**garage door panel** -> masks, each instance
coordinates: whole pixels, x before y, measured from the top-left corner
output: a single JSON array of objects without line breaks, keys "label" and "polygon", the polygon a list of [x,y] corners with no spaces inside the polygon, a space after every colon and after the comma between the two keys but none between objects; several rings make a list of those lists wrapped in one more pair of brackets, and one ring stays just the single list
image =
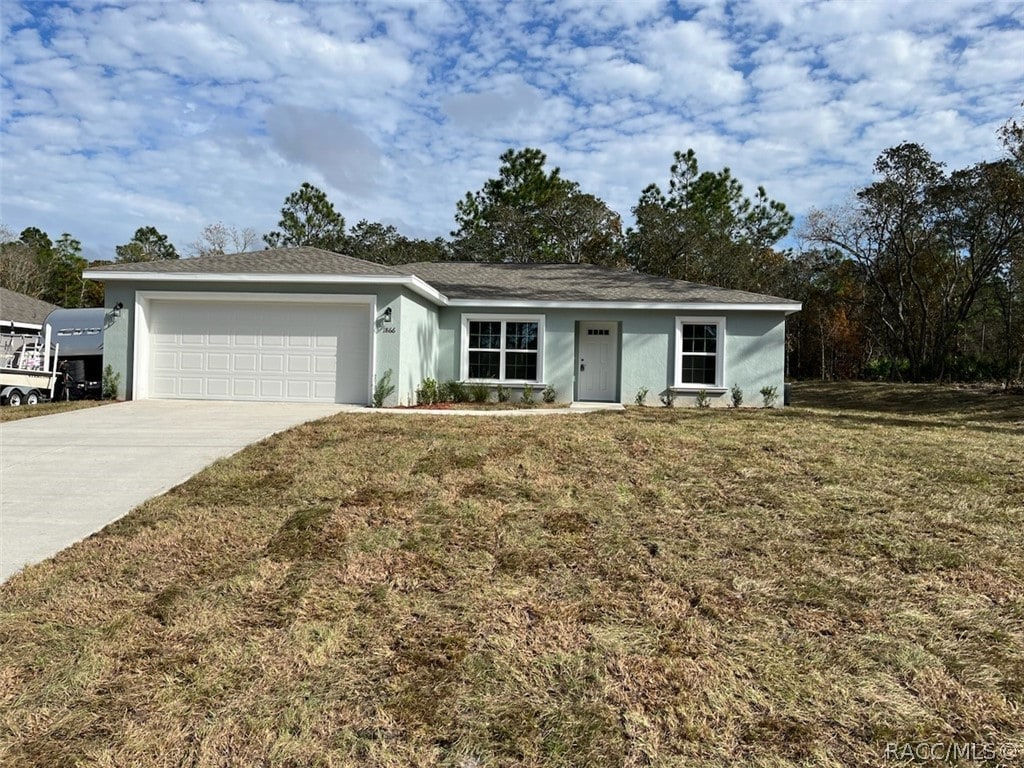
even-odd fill
[{"label": "garage door panel", "polygon": [[177,395],[177,381],[175,378],[163,377],[154,377],[151,383],[151,391],[155,397],[172,397]]},{"label": "garage door panel", "polygon": [[211,397],[225,397],[229,395],[231,391],[231,383],[229,379],[225,378],[208,378],[206,380],[206,394]]},{"label": "garage door panel", "polygon": [[281,380],[262,380],[258,382],[259,388],[259,394],[261,398],[268,399],[283,399],[284,395],[284,382]]},{"label": "garage door panel", "polygon": [[156,353],[155,358],[155,363],[158,368],[173,368],[177,367],[178,353],[165,351]]},{"label": "garage door panel", "polygon": [[300,302],[167,301],[153,299],[150,314],[150,394],[157,397],[287,400],[366,403],[370,361],[370,311],[367,305],[307,304]]},{"label": "garage door panel", "polygon": [[210,371],[225,372],[230,371],[231,356],[227,353],[211,353],[207,354],[206,370]]},{"label": "garage door panel", "polygon": [[256,361],[257,363],[257,355],[248,353],[242,354],[237,353],[233,355],[233,371],[243,373],[251,373],[257,370]]},{"label": "garage door panel", "polygon": [[201,396],[205,394],[203,383],[204,379],[197,377],[189,377],[183,376],[178,379],[177,394],[181,396]]},{"label": "garage door panel", "polygon": [[279,373],[284,370],[284,356],[280,354],[260,354],[260,372]]},{"label": "garage door panel", "polygon": [[302,356],[290,354],[287,360],[287,369],[289,373],[309,373],[312,369],[312,362],[308,356]]}]

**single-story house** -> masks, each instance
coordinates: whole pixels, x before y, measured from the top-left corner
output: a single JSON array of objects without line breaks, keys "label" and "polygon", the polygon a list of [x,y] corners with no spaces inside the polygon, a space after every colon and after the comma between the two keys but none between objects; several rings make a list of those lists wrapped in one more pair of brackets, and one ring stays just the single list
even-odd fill
[{"label": "single-story house", "polygon": [[40,332],[47,317],[54,310],[59,308],[55,305],[5,288],[0,287],[0,332],[7,334],[36,334]]},{"label": "single-story house", "polygon": [[550,385],[559,401],[631,403],[644,388],[652,405],[668,390],[679,395],[681,405],[704,389],[715,404],[727,404],[729,388],[738,384],[751,403],[762,386],[783,387],[786,316],[801,309],[797,301],[579,264],[419,263],[391,267],[305,246],[191,259],[126,264],[88,270],[85,277],[105,283],[105,302],[115,317],[104,338],[104,363],[120,374],[123,398],[172,398],[370,403],[375,383],[390,369],[396,389],[386,405],[413,403],[417,387],[427,378],[505,386],[515,394],[529,384],[537,394]]}]

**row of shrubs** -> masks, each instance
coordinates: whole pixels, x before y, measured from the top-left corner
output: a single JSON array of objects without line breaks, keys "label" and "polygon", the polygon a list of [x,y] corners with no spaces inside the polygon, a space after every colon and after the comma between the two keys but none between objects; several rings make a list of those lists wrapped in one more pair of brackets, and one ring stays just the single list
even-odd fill
[{"label": "row of shrubs", "polygon": [[[774,386],[766,386],[761,388],[760,393],[762,397],[763,407],[770,408],[774,406],[778,399],[778,388]],[[730,390],[731,404],[732,408],[738,408],[742,405],[744,398],[743,390],[735,383]],[[710,396],[706,390],[702,389],[696,392],[695,401],[695,406],[699,408],[708,408],[711,404]],[[673,407],[677,396],[673,390],[669,389],[658,398],[665,407]],[[637,406],[644,406],[649,392],[649,388],[643,387],[636,393],[635,402]]]},{"label": "row of shrubs", "polygon": [[[416,402],[420,405],[432,405],[450,403],[474,403],[483,404],[491,401],[491,386],[480,383],[469,384],[453,380],[439,382],[432,378],[425,378],[416,391]],[[527,383],[522,389],[520,403],[531,406],[537,402],[535,388]],[[509,403],[512,398],[512,389],[499,384],[494,390],[496,401],[500,403]],[[540,399],[545,403],[550,404],[556,402],[557,392],[553,386],[549,385],[540,392]]]},{"label": "row of shrubs", "polygon": [[[483,404],[491,401],[492,387],[481,383],[469,384],[453,380],[439,382],[432,378],[425,378],[416,391],[416,402],[420,405],[433,405],[449,403],[472,403]],[[392,380],[392,372],[389,368],[376,385],[373,398],[375,407],[382,407],[384,400],[396,390]],[[778,400],[778,387],[766,386],[760,389],[763,407],[772,408]],[[522,389],[520,401],[524,406],[536,404],[535,388],[527,383]],[[744,391],[735,383],[730,390],[731,406],[738,409],[744,402]],[[499,384],[494,389],[497,403],[509,403],[512,397],[512,389]],[[706,389],[696,391],[695,406],[699,408],[708,408],[712,404]],[[541,400],[547,404],[555,403],[557,396],[557,390],[549,384],[540,394]],[[665,407],[673,407],[676,399],[676,393],[669,389],[659,398]],[[648,387],[643,387],[635,394],[635,403],[639,406],[645,406],[649,391]]]}]

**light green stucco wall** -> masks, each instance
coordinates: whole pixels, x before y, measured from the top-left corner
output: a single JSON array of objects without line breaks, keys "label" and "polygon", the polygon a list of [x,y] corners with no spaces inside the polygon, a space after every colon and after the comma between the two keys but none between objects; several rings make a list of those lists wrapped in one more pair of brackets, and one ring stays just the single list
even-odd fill
[{"label": "light green stucco wall", "polygon": [[135,315],[134,310],[134,290],[118,284],[106,284],[105,289],[105,306],[108,312],[120,301],[124,306],[120,317],[115,319],[111,325],[104,330],[103,343],[103,355],[104,369],[108,364],[116,374],[120,374],[117,395],[118,400],[129,398],[132,386],[132,366],[129,355],[129,350],[134,332]]},{"label": "light green stucco wall", "polygon": [[[745,313],[727,313],[726,367],[724,384],[728,388],[737,382],[744,393],[744,403],[748,405],[760,405],[762,401],[760,391],[762,387],[776,386],[777,396],[776,406],[781,407],[783,403],[785,368],[785,314],[780,312]],[[721,397],[722,405],[728,404],[730,399],[728,392]]]},{"label": "light green stucco wall", "polygon": [[[675,316],[726,316],[724,387],[737,384],[743,389],[746,404],[760,403],[759,390],[765,386],[777,386],[781,405],[783,391],[785,320],[782,312],[683,313],[672,311],[555,309],[506,311],[485,306],[441,308],[400,286],[295,285],[291,284],[229,285],[223,283],[137,284],[107,283],[105,305],[109,309],[120,300],[126,309],[104,335],[104,363],[122,375],[118,397],[131,398],[134,391],[132,350],[135,328],[135,301],[136,291],[243,292],[300,294],[307,293],[375,294],[378,302],[374,336],[375,353],[373,379],[375,383],[390,368],[396,389],[385,405],[413,404],[416,387],[429,376],[441,381],[459,379],[462,314],[544,315],[544,383],[553,386],[561,403],[576,398],[577,331],[579,322],[616,322],[619,331],[619,363],[617,400],[631,405],[640,387],[648,387],[647,403],[655,406],[674,379]],[[729,393],[710,393],[714,405],[728,405]],[[677,406],[692,404],[692,393],[677,394]],[[381,319],[385,309],[392,309],[392,323],[383,323]]]},{"label": "light green stucco wall", "polygon": [[[784,315],[780,312],[729,312],[725,313],[627,310],[598,311],[582,310],[502,311],[482,306],[476,307],[442,308],[439,312],[439,325],[437,377],[440,381],[459,378],[463,314],[525,315],[543,314],[545,318],[544,383],[556,388],[558,402],[574,400],[576,391],[577,326],[579,322],[615,322],[619,330],[619,382],[617,400],[631,405],[641,387],[648,387],[647,404],[660,404],[659,396],[671,386],[675,373],[675,317],[680,316],[726,316],[726,335],[724,385],[727,389],[736,383],[743,389],[747,404],[757,403],[760,388],[767,385],[777,386],[781,404],[784,372]],[[679,392],[676,403],[681,406],[692,404],[695,395]],[[712,405],[728,405],[729,394],[711,394]]]},{"label": "light green stucco wall", "polygon": [[406,405],[415,403],[415,390],[425,378],[436,376],[437,354],[437,307],[415,294],[408,293],[400,297],[396,314],[400,347],[400,359],[396,368],[397,376],[394,380],[397,386],[396,393],[386,401],[385,405]]}]

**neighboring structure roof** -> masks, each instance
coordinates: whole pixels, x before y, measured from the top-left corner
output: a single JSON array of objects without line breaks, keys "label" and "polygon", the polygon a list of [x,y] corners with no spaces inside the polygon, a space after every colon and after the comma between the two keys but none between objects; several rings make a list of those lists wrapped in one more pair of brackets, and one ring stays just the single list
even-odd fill
[{"label": "neighboring structure roof", "polygon": [[103,266],[100,271],[104,273],[191,274],[278,274],[343,275],[375,276],[380,275],[397,276],[408,274],[387,266],[308,246],[301,246],[194,258],[151,261]]},{"label": "neighboring structure roof", "polygon": [[782,298],[583,264],[524,264],[457,262],[426,262],[403,265],[399,268],[408,270],[436,288],[449,298],[457,300],[470,299],[577,302],[733,304],[800,304]]},{"label": "neighboring structure roof", "polygon": [[0,288],[0,320],[27,324],[42,325],[48,315],[54,310],[60,308],[54,305],[5,288]]},{"label": "neighboring structure roof", "polygon": [[392,267],[306,246],[186,259],[154,261],[114,265],[87,271],[85,276],[99,280],[151,279],[159,281],[206,280],[250,282],[275,276],[285,282],[398,282],[439,304],[478,302],[513,304],[625,304],[674,306],[743,305],[754,309],[796,311],[801,307],[798,301],[589,265],[573,264],[519,264],[472,262],[423,262]]}]

